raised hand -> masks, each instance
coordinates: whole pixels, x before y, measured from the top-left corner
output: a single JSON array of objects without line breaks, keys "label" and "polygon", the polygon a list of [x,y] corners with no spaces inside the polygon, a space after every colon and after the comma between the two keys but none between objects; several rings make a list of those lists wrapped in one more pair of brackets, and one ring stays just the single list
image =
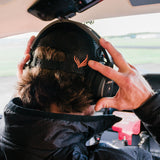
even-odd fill
[{"label": "raised hand", "polygon": [[115,108],[119,110],[131,110],[136,109],[141,105],[154,94],[153,90],[152,89],[148,83],[141,75],[136,69],[135,67],[127,63],[121,54],[108,42],[103,39],[100,39],[100,43],[103,48],[107,49],[107,50],[110,54],[112,57],[115,64],[119,69],[118,71],[115,70],[109,67],[95,61],[90,60],[88,64],[91,68],[97,71],[116,82],[119,87],[119,89],[117,93],[114,97],[105,97],[100,99],[97,103],[95,107],[96,112],[97,111],[103,108]]},{"label": "raised hand", "polygon": [[17,67],[18,69],[17,76],[19,80],[23,74],[23,70],[24,66],[29,59],[30,59],[30,54],[29,54],[30,52],[30,48],[35,38],[35,36],[33,36],[29,39],[26,50],[24,54],[24,57],[18,65]]}]

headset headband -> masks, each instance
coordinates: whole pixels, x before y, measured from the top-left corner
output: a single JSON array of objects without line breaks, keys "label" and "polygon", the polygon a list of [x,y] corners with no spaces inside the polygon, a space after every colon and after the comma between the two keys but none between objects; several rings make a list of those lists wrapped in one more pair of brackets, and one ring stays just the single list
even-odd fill
[{"label": "headset headband", "polygon": [[35,48],[37,45],[42,36],[45,35],[48,31],[49,29],[50,31],[51,27],[55,25],[55,24],[66,23],[70,23],[74,24],[83,30],[87,33],[89,34],[89,36],[93,38],[98,45],[99,43],[100,36],[93,30],[87,26],[81,23],[65,19],[61,19],[63,20],[57,20],[51,23],[41,30],[37,36],[35,40],[32,44],[31,46],[31,50],[35,50]]},{"label": "headset headband", "polygon": [[[108,57],[108,55],[105,50],[105,49],[100,46],[99,42],[100,36],[93,30],[87,26],[81,23],[65,19],[61,19],[63,20],[58,20],[53,22],[48,25],[43,29],[41,30],[31,46],[31,50],[30,52],[31,58],[29,64],[29,66],[33,66],[31,64],[33,60],[33,53],[36,48],[37,48],[38,44],[43,36],[45,36],[48,32],[52,31],[52,30],[56,24],[67,23],[65,24],[69,23],[67,24],[73,24],[82,30],[92,38],[99,47],[99,48],[103,53],[105,57],[107,65],[112,67],[113,65],[113,63],[110,57]],[[41,65],[44,69],[44,67],[50,69],[58,69],[57,65],[50,62],[48,62],[48,63],[43,61],[43,63],[41,60]],[[59,69],[65,70],[63,69],[65,68],[62,64],[58,63]],[[34,63],[37,63],[37,60],[34,60]]]}]

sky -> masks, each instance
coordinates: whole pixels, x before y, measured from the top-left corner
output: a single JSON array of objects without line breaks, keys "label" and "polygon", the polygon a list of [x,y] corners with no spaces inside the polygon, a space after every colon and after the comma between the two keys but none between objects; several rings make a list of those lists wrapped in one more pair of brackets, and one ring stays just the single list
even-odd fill
[{"label": "sky", "polygon": [[160,32],[160,13],[155,13],[157,14],[151,14],[134,16],[130,16],[114,18],[109,18],[105,19],[97,20],[94,21],[94,24],[90,25],[88,25],[96,31],[96,32],[102,36],[122,35],[124,35],[129,33],[133,33],[150,32]]}]

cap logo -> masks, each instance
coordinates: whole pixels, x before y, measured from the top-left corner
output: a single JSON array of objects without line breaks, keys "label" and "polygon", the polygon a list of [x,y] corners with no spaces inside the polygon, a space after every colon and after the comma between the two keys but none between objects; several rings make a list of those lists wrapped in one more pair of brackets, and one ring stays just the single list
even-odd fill
[{"label": "cap logo", "polygon": [[88,55],[86,55],[86,57],[80,64],[80,61],[78,57],[74,56],[74,60],[77,65],[78,69],[79,68],[86,66],[88,62]]}]

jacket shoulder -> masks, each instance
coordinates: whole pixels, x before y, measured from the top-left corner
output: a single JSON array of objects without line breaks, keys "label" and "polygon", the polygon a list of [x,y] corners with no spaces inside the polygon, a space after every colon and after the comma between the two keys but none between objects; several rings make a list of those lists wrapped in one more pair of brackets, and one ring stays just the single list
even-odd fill
[{"label": "jacket shoulder", "polygon": [[148,160],[152,160],[152,155],[148,152],[144,150],[134,146],[127,146],[122,148],[118,148],[104,143],[99,143],[92,151],[91,147],[89,150],[90,150],[89,160],[106,160],[135,160],[139,159]]},{"label": "jacket shoulder", "polygon": [[160,129],[160,92],[157,93],[153,96],[141,106],[138,109],[134,110],[135,113],[142,121],[147,130],[152,134],[153,138],[157,140],[158,143],[160,143],[160,135],[159,137]]}]

